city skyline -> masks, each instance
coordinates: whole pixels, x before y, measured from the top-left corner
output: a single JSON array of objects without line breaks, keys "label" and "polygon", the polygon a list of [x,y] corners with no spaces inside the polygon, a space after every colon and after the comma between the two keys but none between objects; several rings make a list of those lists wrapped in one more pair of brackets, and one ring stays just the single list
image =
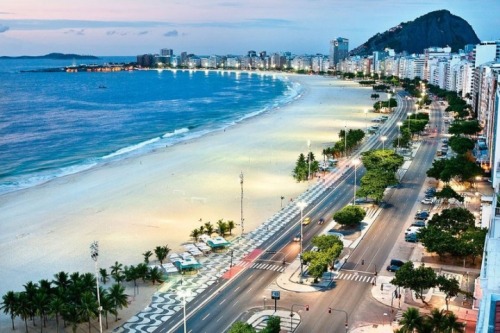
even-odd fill
[{"label": "city skyline", "polygon": [[144,53],[156,53],[162,48],[172,48],[175,54],[186,51],[198,54],[243,54],[250,50],[274,52],[287,51],[298,54],[329,53],[329,40],[339,37],[349,38],[349,49],[359,46],[376,33],[385,31],[403,22],[411,21],[431,11],[445,9],[469,22],[481,40],[498,39],[496,15],[500,10],[500,2],[492,0],[473,1],[469,0],[409,1],[388,0],[375,4],[370,0],[356,0],[347,2],[320,0],[294,0],[286,2],[286,7],[277,1],[262,3],[256,0],[207,2],[198,0],[177,1],[170,3],[158,0],[145,3],[129,0],[99,2],[95,0],[66,2],[61,0],[50,0],[43,2],[35,0],[7,0],[0,12],[0,55],[38,55],[54,52],[102,55],[134,55]]}]

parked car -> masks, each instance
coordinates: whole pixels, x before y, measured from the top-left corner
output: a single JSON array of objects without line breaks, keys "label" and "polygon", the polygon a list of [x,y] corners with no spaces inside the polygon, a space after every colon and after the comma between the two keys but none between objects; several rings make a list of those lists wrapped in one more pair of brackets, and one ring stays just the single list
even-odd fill
[{"label": "parked car", "polygon": [[418,242],[418,237],[416,233],[411,233],[406,235],[405,236],[405,241],[408,242]]},{"label": "parked car", "polygon": [[324,220],[325,222],[324,218],[320,218],[318,221],[318,224],[322,225],[323,223],[324,225]]},{"label": "parked car", "polygon": [[432,196],[432,198],[427,198],[427,197],[423,199],[422,198],[421,203],[426,205],[430,205],[434,204],[435,200]]},{"label": "parked car", "polygon": [[416,227],[424,227],[426,226],[426,222],[423,220],[417,220],[413,222],[411,226]]},{"label": "parked car", "polygon": [[436,192],[436,188],[432,187],[427,189],[426,188],[425,194],[435,194]]},{"label": "parked car", "polygon": [[293,241],[298,242],[301,240],[301,236],[302,235],[298,234],[294,237]]},{"label": "parked car", "polygon": [[405,235],[406,235],[418,232],[421,228],[422,227],[412,226],[405,231]]},{"label": "parked car", "polygon": [[391,272],[395,272],[400,269],[400,267],[404,265],[404,262],[400,260],[396,259],[392,259],[390,263],[387,267],[386,269]]},{"label": "parked car", "polygon": [[302,224],[305,225],[306,225],[310,224],[311,220],[310,217],[305,217],[303,220]]},{"label": "parked car", "polygon": [[416,219],[420,220],[424,220],[428,219],[429,215],[429,212],[427,211],[417,211],[417,212],[415,216]]}]

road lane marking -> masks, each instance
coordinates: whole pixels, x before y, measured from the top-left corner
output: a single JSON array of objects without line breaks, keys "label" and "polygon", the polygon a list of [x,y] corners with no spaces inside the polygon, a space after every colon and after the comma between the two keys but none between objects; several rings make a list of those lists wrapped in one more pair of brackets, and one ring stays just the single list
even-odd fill
[{"label": "road lane marking", "polygon": [[202,319],[203,322],[208,316],[209,318],[210,313],[208,314],[204,317]]},{"label": "road lane marking", "polygon": [[248,291],[247,289],[247,293],[251,291],[252,289],[251,287]]},{"label": "road lane marking", "polygon": [[249,276],[246,280],[247,281],[252,278],[254,274],[253,274]]},{"label": "road lane marking", "polygon": [[239,287],[235,288],[234,292],[235,292],[241,287],[237,286]]},{"label": "road lane marking", "polygon": [[224,299],[218,304],[221,305],[228,299]]}]

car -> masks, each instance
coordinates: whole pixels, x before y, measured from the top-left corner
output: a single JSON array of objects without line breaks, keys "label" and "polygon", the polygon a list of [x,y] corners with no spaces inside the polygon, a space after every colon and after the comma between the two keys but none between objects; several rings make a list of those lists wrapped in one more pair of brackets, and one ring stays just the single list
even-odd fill
[{"label": "car", "polygon": [[408,242],[418,242],[418,237],[416,233],[410,233],[406,235],[405,236],[405,241]]},{"label": "car", "polygon": [[395,272],[401,268],[404,264],[404,262],[400,260],[396,259],[392,259],[386,269],[391,272]]},{"label": "car", "polygon": [[427,197],[423,199],[422,198],[421,203],[426,205],[430,205],[434,204],[435,200],[434,198],[427,198]]},{"label": "car", "polygon": [[324,225],[324,220],[325,222],[324,218],[320,218],[318,221],[318,224],[322,225],[323,223]]},{"label": "car", "polygon": [[436,188],[428,188],[425,192],[425,194],[435,194],[436,192]]},{"label": "car", "polygon": [[416,219],[421,220],[426,220],[429,216],[430,215],[428,211],[424,210],[420,210],[419,212],[418,210],[415,216]]},{"label": "car", "polygon": [[312,252],[319,252],[319,248],[317,246],[313,246],[311,249]]},{"label": "car", "polygon": [[301,236],[302,235],[298,234],[293,238],[293,241],[298,242],[301,240]]},{"label": "car", "polygon": [[426,226],[426,222],[422,220],[417,220],[413,222],[411,226],[414,227],[424,227]]},{"label": "car", "polygon": [[422,227],[412,226],[405,231],[405,235],[406,235],[418,232],[421,228]]},{"label": "car", "polygon": [[306,225],[310,224],[311,220],[310,217],[305,217],[303,220],[302,224],[305,225]]}]

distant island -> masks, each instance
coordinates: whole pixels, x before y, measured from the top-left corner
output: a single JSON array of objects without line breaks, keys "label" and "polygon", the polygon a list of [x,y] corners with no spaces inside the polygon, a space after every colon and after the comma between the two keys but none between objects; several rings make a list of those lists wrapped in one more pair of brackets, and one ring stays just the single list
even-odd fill
[{"label": "distant island", "polygon": [[85,59],[98,59],[100,58],[92,55],[65,54],[61,53],[49,53],[49,54],[38,56],[0,56],[0,59],[49,59],[60,60]]}]

